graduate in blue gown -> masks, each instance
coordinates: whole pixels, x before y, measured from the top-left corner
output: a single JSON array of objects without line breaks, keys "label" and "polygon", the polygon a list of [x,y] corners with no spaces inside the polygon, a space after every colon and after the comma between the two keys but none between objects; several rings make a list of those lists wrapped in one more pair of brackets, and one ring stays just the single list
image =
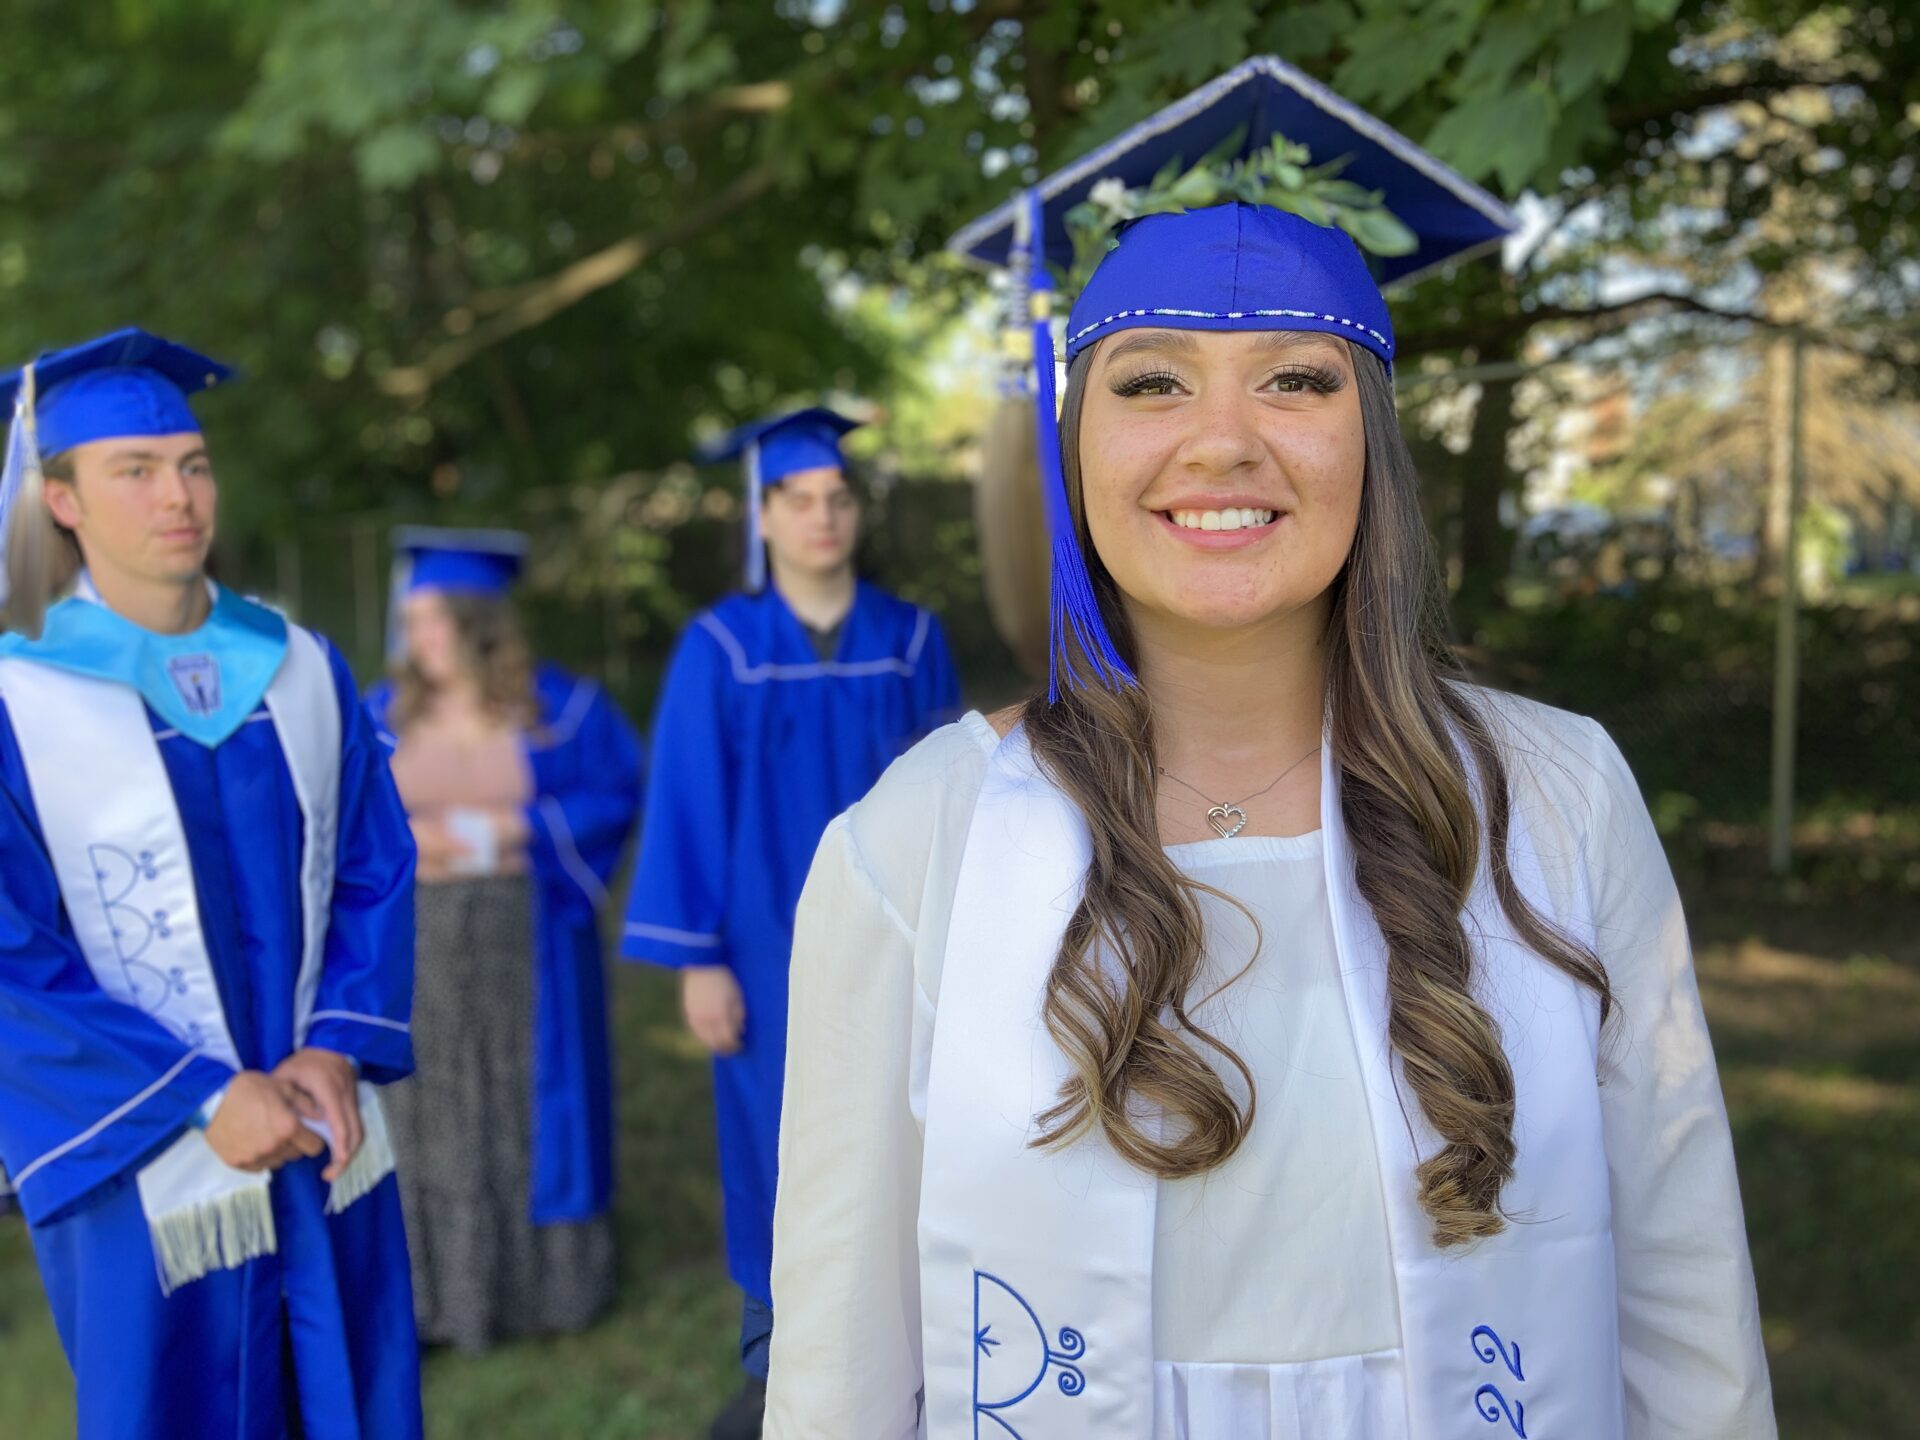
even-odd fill
[{"label": "graduate in blue gown", "polygon": [[614,1182],[612,1074],[600,910],[639,813],[642,773],[639,737],[599,685],[532,659],[511,607],[510,590],[522,569],[526,538],[512,532],[409,527],[396,533],[394,678],[375,687],[367,702],[386,741],[396,747],[392,768],[421,850],[417,912],[416,1076],[393,1096],[421,1337],[475,1353],[509,1336],[582,1329],[611,1303],[616,1279],[610,1213]]},{"label": "graduate in blue gown", "polygon": [[217,490],[188,394],[226,379],[224,366],[135,330],[42,358],[0,384],[14,412],[0,502],[8,545],[7,637],[0,641],[0,1155],[17,1189],[57,1327],[76,1377],[79,1434],[85,1439],[400,1440],[421,1434],[417,1353],[399,1198],[376,1087],[409,1073],[414,848],[378,742],[343,661],[325,641],[205,579]]},{"label": "graduate in blue gown", "polygon": [[693,1032],[713,1051],[726,1241],[731,1274],[747,1296],[742,1359],[753,1382],[714,1434],[756,1434],[771,1316],[769,1279],[777,1145],[787,1022],[787,974],[795,907],[818,841],[829,821],[862,796],[895,757],[958,710],[958,682],[941,626],[932,615],[856,578],[860,514],[838,443],[853,422],[817,408],[747,427],[716,448],[713,457],[744,456],[748,483],[748,587],[694,618],[671,660],[655,721],[649,800],[623,940],[624,955],[681,970],[684,1007]]}]

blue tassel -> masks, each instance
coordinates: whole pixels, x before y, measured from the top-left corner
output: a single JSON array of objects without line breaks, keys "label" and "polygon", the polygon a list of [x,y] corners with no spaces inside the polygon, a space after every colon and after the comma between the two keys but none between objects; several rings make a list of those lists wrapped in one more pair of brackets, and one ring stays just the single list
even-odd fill
[{"label": "blue tassel", "polygon": [[1043,207],[1037,188],[1026,193],[1028,286],[1031,299],[1037,447],[1052,543],[1050,602],[1050,703],[1058,703],[1064,685],[1073,682],[1068,639],[1085,657],[1097,682],[1116,691],[1139,683],[1115,645],[1099,607],[1084,554],[1078,542],[1062,466],[1051,323],[1052,282],[1045,265]]}]

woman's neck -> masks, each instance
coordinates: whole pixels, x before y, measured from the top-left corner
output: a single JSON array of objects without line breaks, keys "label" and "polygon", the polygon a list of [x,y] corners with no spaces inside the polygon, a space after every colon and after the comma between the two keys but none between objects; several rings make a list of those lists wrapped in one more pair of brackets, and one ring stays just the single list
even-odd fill
[{"label": "woman's neck", "polygon": [[810,573],[783,566],[776,560],[772,567],[772,578],[775,590],[799,619],[815,631],[829,631],[843,622],[853,606],[857,584],[852,566],[822,574]]},{"label": "woman's neck", "polygon": [[208,618],[212,604],[206,579],[200,575],[184,581],[151,581],[109,568],[89,569],[88,576],[101,602],[109,609],[140,628],[162,635],[185,635],[199,628]]},{"label": "woman's neck", "polygon": [[[1157,764],[1211,798],[1230,802],[1258,790],[1320,744],[1324,721],[1324,634],[1328,611],[1323,603],[1251,627],[1228,631],[1159,622],[1153,617],[1135,616],[1134,629],[1140,677],[1152,701]],[[1317,803],[1317,786],[1304,783],[1297,775],[1287,788],[1297,812],[1308,800]],[[1317,766],[1300,768],[1317,776]]]}]

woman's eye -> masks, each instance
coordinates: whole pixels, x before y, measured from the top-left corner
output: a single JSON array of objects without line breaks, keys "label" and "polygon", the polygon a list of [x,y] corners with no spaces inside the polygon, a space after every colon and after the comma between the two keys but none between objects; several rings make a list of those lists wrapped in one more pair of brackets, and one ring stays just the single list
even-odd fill
[{"label": "woman's eye", "polygon": [[1116,383],[1113,387],[1113,393],[1123,398],[1147,395],[1169,396],[1182,388],[1179,377],[1165,370],[1138,375]]},{"label": "woman's eye", "polygon": [[1285,394],[1332,393],[1341,387],[1341,378],[1333,372],[1309,368],[1282,370],[1269,379],[1269,385],[1275,392]]}]

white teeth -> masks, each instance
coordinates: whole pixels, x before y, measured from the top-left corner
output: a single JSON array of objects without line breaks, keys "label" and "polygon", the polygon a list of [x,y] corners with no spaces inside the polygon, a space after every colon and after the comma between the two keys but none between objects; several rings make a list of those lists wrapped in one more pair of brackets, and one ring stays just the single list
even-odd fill
[{"label": "white teeth", "polygon": [[1272,522],[1275,517],[1275,511],[1253,508],[1231,507],[1221,510],[1182,510],[1170,512],[1170,517],[1176,525],[1185,528],[1212,531],[1233,531],[1245,528],[1256,528]]}]

